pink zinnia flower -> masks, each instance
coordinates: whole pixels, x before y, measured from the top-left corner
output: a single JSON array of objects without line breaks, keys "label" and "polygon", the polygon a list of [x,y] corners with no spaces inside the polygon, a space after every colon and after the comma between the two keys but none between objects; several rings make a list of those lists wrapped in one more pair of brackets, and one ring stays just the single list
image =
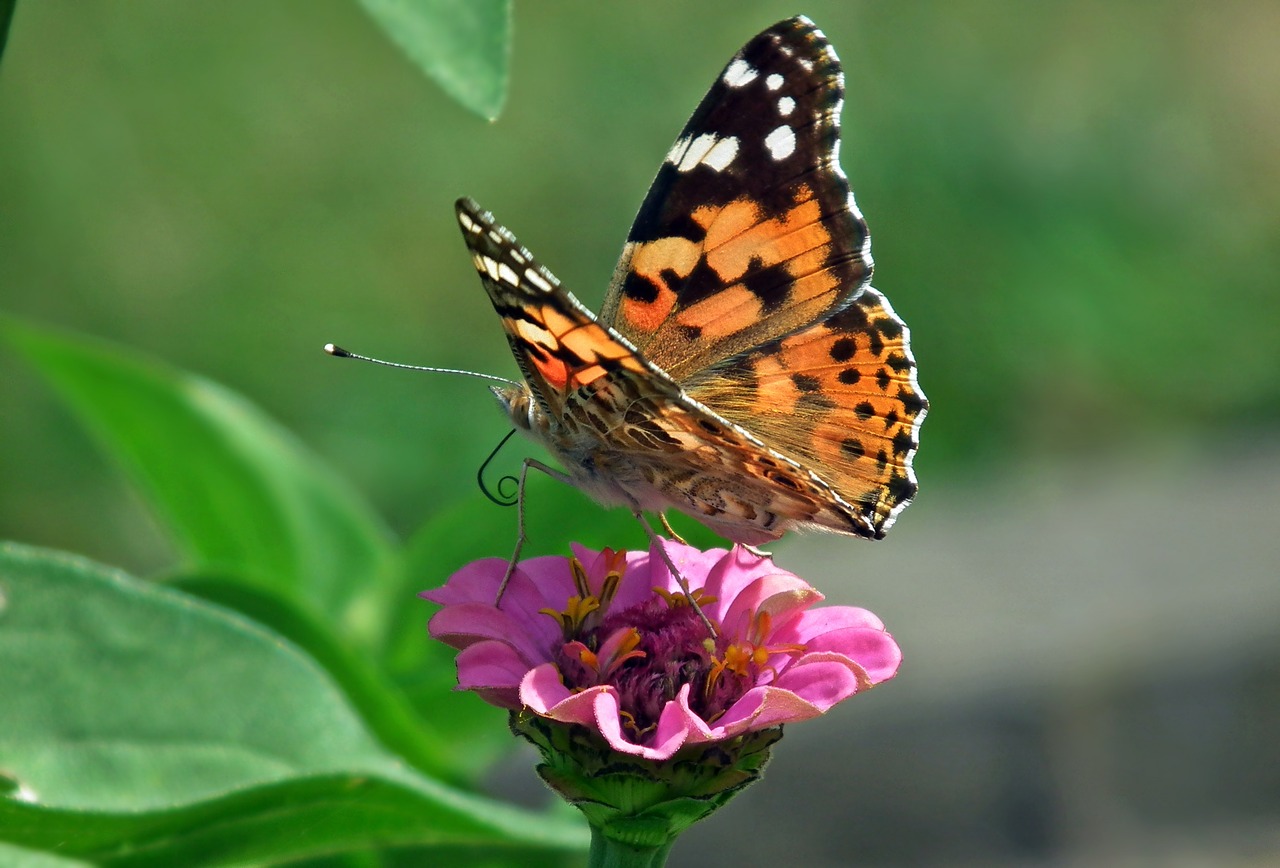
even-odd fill
[{"label": "pink zinnia flower", "polygon": [[659,552],[595,552],[575,547],[575,557],[540,557],[519,563],[499,605],[493,603],[507,564],[499,558],[476,561],[455,573],[444,587],[421,595],[444,606],[429,622],[430,635],[459,649],[457,663],[460,688],[474,690],[492,704],[597,731],[614,751],[653,761],[665,761],[686,745],[717,742],[820,715],[840,701],[894,676],[902,659],[900,650],[877,616],[861,608],[842,606],[811,608],[824,597],[798,577],[742,547],[704,551],[670,541],[665,548],[716,631],[715,638],[681,592]]}]

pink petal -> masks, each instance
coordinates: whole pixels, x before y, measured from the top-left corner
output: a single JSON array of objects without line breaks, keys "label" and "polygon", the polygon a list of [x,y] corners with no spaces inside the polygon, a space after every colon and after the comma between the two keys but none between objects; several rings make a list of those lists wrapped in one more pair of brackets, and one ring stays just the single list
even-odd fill
[{"label": "pink petal", "polygon": [[848,658],[838,654],[825,653],[808,655],[779,675],[777,681],[769,686],[791,692],[822,712],[857,693],[865,676]]},{"label": "pink petal", "polygon": [[757,611],[767,612],[777,621],[785,622],[807,607],[823,599],[821,594],[797,577],[788,573],[773,573],[758,577],[742,589],[732,602],[721,621],[728,636],[743,637],[751,627],[751,620]]},{"label": "pink petal", "polygon": [[882,630],[859,627],[828,631],[804,643],[809,652],[831,651],[846,656],[864,669],[873,684],[887,680],[895,675],[902,661],[901,650],[890,634]]},{"label": "pink petal", "polygon": [[648,552],[628,552],[626,558],[626,569],[619,587],[616,592],[611,608],[616,611],[629,608],[650,598],[655,584],[650,563],[650,556]]},{"label": "pink petal", "polygon": [[615,703],[611,708],[601,703],[598,707],[598,728],[613,749],[619,752],[655,761],[667,760],[679,750],[689,739],[691,728],[679,705],[669,701],[664,708],[655,732],[646,738],[648,744],[640,745],[630,740],[623,731]]},{"label": "pink petal", "polygon": [[645,739],[648,744],[640,745],[628,738],[623,730],[615,696],[611,696],[612,704],[598,702],[596,708],[598,729],[614,750],[654,761],[662,761],[668,759],[686,743],[694,729],[693,723],[703,723],[688,707],[689,684],[685,684],[676,700],[667,702],[661,714],[655,731]]},{"label": "pink petal", "polygon": [[[703,551],[687,545],[673,541],[666,541],[665,548],[670,559],[682,576],[689,582],[691,590],[706,586],[706,575],[730,553],[724,549],[711,549]],[[660,577],[666,580],[665,590],[676,591],[680,587],[675,582],[660,555],[651,547],[650,561],[656,565],[654,572],[655,580]]]},{"label": "pink petal", "polygon": [[818,636],[831,631],[854,627],[863,627],[884,631],[884,624],[875,614],[863,608],[847,606],[826,606],[807,610],[797,618],[784,624],[775,620],[776,627],[772,637],[773,641],[779,643],[804,644]]},{"label": "pink petal", "polygon": [[708,594],[715,596],[721,602],[711,608],[718,613],[724,613],[742,591],[752,582],[765,575],[783,572],[776,567],[770,558],[763,558],[753,554],[740,545],[736,545],[727,552],[720,550],[711,550],[720,554],[719,561],[709,568],[704,586]]},{"label": "pink petal", "polygon": [[428,630],[431,636],[456,648],[465,648],[476,642],[487,640],[502,642],[518,651],[529,667],[551,659],[551,651],[560,634],[549,617],[538,616],[550,624],[550,629],[545,625],[524,623],[514,615],[495,609],[490,605],[465,603],[452,605],[437,612],[428,623]]},{"label": "pink petal", "polygon": [[[590,701],[582,699],[589,690],[574,695],[563,683],[558,669],[553,663],[545,663],[527,671],[520,682],[520,698],[523,704],[542,716],[552,716],[549,711],[563,704],[568,705],[570,700],[574,702],[585,702],[586,711],[577,718],[564,718],[568,721],[589,725],[593,719],[590,709]],[[591,690],[608,689],[602,687]]]},{"label": "pink petal", "polygon": [[489,703],[513,709],[520,707],[519,687],[522,678],[528,670],[528,666],[509,645],[495,641],[484,641],[472,645],[459,652],[457,659],[459,689],[475,690]]},{"label": "pink petal", "polygon": [[[616,690],[610,686],[596,686],[573,694],[562,684],[558,670],[550,663],[527,672],[521,683],[519,694],[522,703],[539,715],[562,722],[590,726],[602,735],[614,750],[654,760],[668,759],[686,742],[690,729],[688,718],[693,712],[686,713],[677,703],[669,702],[664,709],[654,733],[646,740],[648,744],[640,745],[628,738],[623,729]],[[680,696],[687,697],[690,686],[685,685]]]},{"label": "pink petal", "polygon": [[486,558],[466,565],[452,575],[443,587],[421,592],[418,596],[443,605],[452,605],[471,602],[488,602],[491,606],[508,562],[498,558]]},{"label": "pink petal", "polygon": [[790,691],[771,686],[755,687],[745,694],[718,720],[712,732],[715,739],[732,737],[747,731],[754,731],[786,723],[796,722],[812,718],[821,714],[823,710]]}]

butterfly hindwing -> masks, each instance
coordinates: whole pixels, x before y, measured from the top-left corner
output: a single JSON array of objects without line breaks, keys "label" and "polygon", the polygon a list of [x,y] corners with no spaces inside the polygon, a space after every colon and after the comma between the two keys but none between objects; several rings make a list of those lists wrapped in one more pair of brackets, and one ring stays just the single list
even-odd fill
[{"label": "butterfly hindwing", "polygon": [[881,538],[918,489],[911,464],[928,404],[917,383],[915,362],[909,347],[909,331],[879,292],[868,287],[853,304],[832,316],[793,335],[770,342],[702,374],[686,385],[689,395],[727,419],[747,427],[775,449],[817,470],[838,498],[859,514]]},{"label": "butterfly hindwing", "polygon": [[796,330],[855,296],[869,279],[872,265],[865,226],[838,163],[839,113],[843,98],[843,78],[834,50],[808,19],[798,18],[776,24],[750,41],[726,66],[668,153],[631,229],[603,308],[602,318],[677,381],[720,360]]}]

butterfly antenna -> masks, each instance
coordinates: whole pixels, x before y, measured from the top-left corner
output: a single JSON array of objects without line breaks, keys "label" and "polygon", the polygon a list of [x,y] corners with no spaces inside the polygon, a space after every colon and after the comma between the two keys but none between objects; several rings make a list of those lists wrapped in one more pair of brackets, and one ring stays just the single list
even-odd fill
[{"label": "butterfly antenna", "polygon": [[518,387],[522,385],[518,382],[493,375],[459,369],[412,365],[387,361],[351,352],[330,342],[324,346],[324,351],[330,355],[341,358],[350,358],[373,363],[384,366],[409,370],[464,375],[488,380]]},{"label": "butterfly antenna", "polygon": [[[510,474],[499,478],[497,485],[497,496],[488,488],[484,479],[485,471],[500,451],[517,431],[513,429],[506,434],[480,466],[477,472],[477,482],[483,494],[492,502],[500,506],[512,506],[517,504],[519,497],[519,480]],[[502,486],[507,483],[517,485],[516,493],[512,495],[504,495]]]}]

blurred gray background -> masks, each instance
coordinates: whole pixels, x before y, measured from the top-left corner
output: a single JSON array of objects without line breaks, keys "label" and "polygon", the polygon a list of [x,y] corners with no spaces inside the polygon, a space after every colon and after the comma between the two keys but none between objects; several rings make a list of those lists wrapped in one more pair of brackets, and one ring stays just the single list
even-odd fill
[{"label": "blurred gray background", "polygon": [[[506,428],[484,388],[463,379],[406,376],[330,361],[318,349],[328,340],[397,360],[512,374],[515,368],[454,227],[452,199],[469,194],[497,213],[588,305],[598,305],[628,225],[663,154],[713,77],[744,40],[778,19],[804,11],[829,34],[847,68],[843,163],[871,225],[879,285],[910,325],[931,412],[922,432],[920,498],[881,544],[809,536],[778,545],[778,561],[845,601],[880,613],[907,653],[899,679],[787,734],[766,781],[684,839],[671,864],[1212,866],[1280,864],[1280,228],[1280,6],[1267,0],[1038,4],[999,0],[895,4],[871,2],[518,3],[509,106],[494,125],[471,117],[436,90],[345,0],[197,3],[20,3],[0,73],[0,305],[6,312],[112,339],[231,385],[287,424],[371,498],[405,537],[442,505],[474,492],[473,471]],[[123,480],[27,367],[0,354],[0,536],[72,550],[145,574],[171,565],[174,553]]]}]

